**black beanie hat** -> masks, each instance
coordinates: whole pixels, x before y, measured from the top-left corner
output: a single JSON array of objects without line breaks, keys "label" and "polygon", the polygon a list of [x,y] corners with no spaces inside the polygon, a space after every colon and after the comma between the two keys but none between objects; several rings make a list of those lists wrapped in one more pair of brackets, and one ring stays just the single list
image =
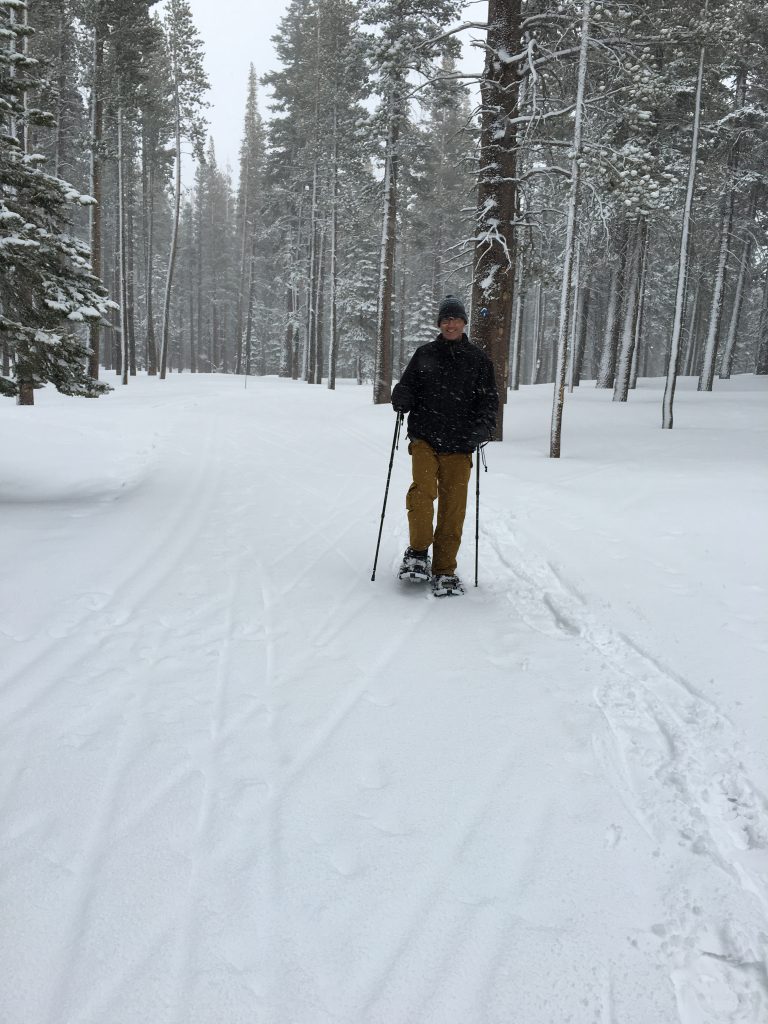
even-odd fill
[{"label": "black beanie hat", "polygon": [[468,324],[468,319],[465,308],[461,300],[454,296],[449,294],[441,302],[438,310],[437,319],[438,326],[443,319],[454,317],[463,319],[464,323]]}]

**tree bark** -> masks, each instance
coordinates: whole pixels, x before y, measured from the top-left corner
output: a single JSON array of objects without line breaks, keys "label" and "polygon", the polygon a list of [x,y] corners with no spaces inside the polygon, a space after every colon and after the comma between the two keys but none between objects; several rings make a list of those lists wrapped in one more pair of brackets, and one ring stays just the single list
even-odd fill
[{"label": "tree bark", "polygon": [[[684,304],[688,266],[689,239],[695,180],[698,161],[698,147],[701,112],[702,88],[706,47],[702,46],[700,50],[695,101],[693,127],[686,198],[684,207],[681,237],[675,310],[667,371],[667,377],[662,408],[662,429],[673,429],[673,406],[678,370]],[[705,0],[704,12],[706,12],[709,0]]]},{"label": "tree bark", "polygon": [[338,114],[334,106],[331,194],[330,253],[330,299],[328,389],[334,390],[336,386],[336,379],[338,352],[337,294],[338,288],[338,240],[337,236],[338,226]]},{"label": "tree bark", "polygon": [[731,231],[735,196],[734,189],[730,188],[724,200],[720,226],[720,237],[718,259],[711,303],[708,330],[704,353],[704,360],[697,388],[698,391],[711,392],[713,385],[716,361],[720,338]]},{"label": "tree bark", "polygon": [[579,164],[582,148],[582,129],[585,85],[586,80],[590,19],[590,0],[583,0],[582,13],[577,94],[574,113],[574,128],[571,167],[571,177],[568,204],[565,250],[563,266],[554,389],[550,439],[550,458],[559,458],[561,453],[562,418],[563,413],[568,355],[568,334],[570,329],[573,294],[573,270],[576,246],[579,190]]},{"label": "tree bark", "polygon": [[516,304],[510,356],[510,373],[509,388],[514,391],[519,390],[520,382],[522,330],[525,313],[526,295],[524,288],[524,281],[525,265],[522,253],[518,251],[516,258],[517,265],[516,270],[517,279],[515,288],[516,294]]},{"label": "tree bark", "polygon": [[596,388],[610,388],[614,386],[616,362],[620,328],[620,311],[622,304],[627,251],[627,225],[623,220],[618,228],[617,245],[617,261],[611,272],[608,306],[605,323],[603,346],[596,381]]},{"label": "tree bark", "polygon": [[121,381],[123,385],[128,385],[129,369],[128,332],[127,311],[127,284],[125,242],[125,196],[123,168],[124,164],[123,141],[123,115],[122,102],[119,102],[117,114],[117,172],[118,194],[117,212],[118,228],[118,256],[120,307],[120,339]]},{"label": "tree bark", "polygon": [[617,370],[615,376],[613,401],[626,402],[628,397],[634,354],[640,305],[640,290],[645,244],[647,232],[647,222],[642,218],[635,222],[630,231],[632,246],[628,259],[624,293],[625,293],[620,342],[620,349]]},{"label": "tree bark", "polygon": [[396,234],[398,166],[398,151],[401,111],[398,90],[393,86],[389,98],[388,127],[385,160],[379,294],[373,392],[374,404],[385,404],[391,400],[392,369],[392,315]]},{"label": "tree bark", "polygon": [[[520,80],[512,62],[499,60],[499,54],[517,53],[521,37],[521,0],[489,0],[485,63],[481,86],[482,109],[480,143],[480,166],[477,197],[477,217],[473,275],[471,340],[487,354],[493,363],[500,392],[505,392],[507,385],[509,342],[513,307],[515,270],[514,223],[517,206],[517,129],[513,122],[518,106]],[[504,404],[500,402],[494,439],[502,441]]]},{"label": "tree bark", "polygon": [[758,325],[757,350],[755,372],[758,375],[768,375],[768,274],[766,274],[763,286],[763,296],[761,310]]},{"label": "tree bark", "polygon": [[147,134],[145,132],[142,150],[142,168],[143,208],[145,247],[146,307],[146,348],[147,372],[149,376],[157,376],[157,350],[154,323],[154,305],[153,301],[154,285],[153,275],[154,259],[154,155],[148,152]]},{"label": "tree bark", "polygon": [[169,338],[170,334],[170,312],[173,281],[177,254],[181,196],[181,118],[179,88],[179,83],[174,82],[174,122],[176,151],[175,158],[175,180],[173,214],[171,241],[164,299],[160,367],[160,379],[165,379],[167,370]]},{"label": "tree bark", "polygon": [[[744,240],[731,317],[725,346],[723,352],[720,373],[720,379],[730,379],[732,364],[735,351],[739,320],[741,312],[748,269],[751,263],[752,245],[752,237],[750,233]],[[750,218],[754,218],[754,203],[750,209]]]},{"label": "tree bark", "polygon": [[[103,68],[104,44],[101,25],[100,10],[101,4],[97,4],[94,25],[91,108],[90,183],[91,195],[96,202],[89,207],[90,227],[91,265],[94,276],[101,279],[103,273],[102,256],[102,156],[101,152],[103,124],[102,72]],[[97,381],[99,376],[101,329],[99,321],[90,321],[89,326],[89,349],[88,372],[90,377]]]}]

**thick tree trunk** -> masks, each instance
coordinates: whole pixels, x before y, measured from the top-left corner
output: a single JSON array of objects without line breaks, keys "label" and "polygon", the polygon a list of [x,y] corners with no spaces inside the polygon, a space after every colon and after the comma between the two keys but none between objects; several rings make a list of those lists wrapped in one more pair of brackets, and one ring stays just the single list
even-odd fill
[{"label": "thick tree trunk", "polygon": [[[515,268],[514,223],[517,206],[517,126],[513,123],[517,110],[520,81],[515,65],[509,61],[499,60],[499,53],[514,54],[519,50],[521,35],[521,0],[489,0],[485,63],[481,87],[482,109],[480,144],[480,171],[478,180],[476,236],[473,277],[471,340],[487,354],[494,365],[499,390],[502,394],[507,388],[508,357],[514,295]],[[503,440],[503,406],[500,402],[494,439]]]}]

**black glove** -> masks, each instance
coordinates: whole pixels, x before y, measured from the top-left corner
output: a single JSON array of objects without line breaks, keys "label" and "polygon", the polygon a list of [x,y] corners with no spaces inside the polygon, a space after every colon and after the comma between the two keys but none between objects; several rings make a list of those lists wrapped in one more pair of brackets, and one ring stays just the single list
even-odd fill
[{"label": "black glove", "polygon": [[394,411],[402,414],[407,413],[412,409],[413,403],[413,397],[409,388],[399,383],[393,389],[391,401]]},{"label": "black glove", "polygon": [[478,424],[470,430],[468,437],[468,442],[473,450],[482,444],[490,440],[490,431],[486,424]]}]

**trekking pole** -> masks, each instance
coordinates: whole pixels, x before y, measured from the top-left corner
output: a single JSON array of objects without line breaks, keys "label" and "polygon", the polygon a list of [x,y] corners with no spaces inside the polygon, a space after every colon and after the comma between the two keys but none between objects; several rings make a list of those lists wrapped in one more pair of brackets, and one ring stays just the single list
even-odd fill
[{"label": "trekking pole", "polygon": [[479,512],[480,490],[480,462],[482,461],[485,470],[487,473],[487,464],[485,458],[484,445],[477,446],[476,453],[476,527],[475,542],[475,587],[478,586],[479,537]]},{"label": "trekking pole", "polygon": [[394,433],[385,491],[382,511],[371,581],[375,581],[376,570],[383,527],[388,493],[394,458],[395,451],[398,445],[401,426],[403,419],[403,414],[398,412]]}]

